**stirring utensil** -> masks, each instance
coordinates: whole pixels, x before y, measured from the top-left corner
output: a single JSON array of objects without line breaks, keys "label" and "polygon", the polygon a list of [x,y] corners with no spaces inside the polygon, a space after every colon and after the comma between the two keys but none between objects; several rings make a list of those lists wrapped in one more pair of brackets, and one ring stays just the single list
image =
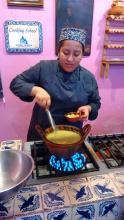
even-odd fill
[{"label": "stirring utensil", "polygon": [[52,116],[50,111],[47,109],[46,108],[46,112],[48,116],[51,126],[53,129],[53,130],[57,130],[55,122]]}]

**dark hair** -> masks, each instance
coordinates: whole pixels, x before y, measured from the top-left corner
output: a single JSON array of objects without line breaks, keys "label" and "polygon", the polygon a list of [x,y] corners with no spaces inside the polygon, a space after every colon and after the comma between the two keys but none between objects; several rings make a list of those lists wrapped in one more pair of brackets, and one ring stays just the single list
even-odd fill
[{"label": "dark hair", "polygon": [[[58,52],[60,52],[60,48],[62,47],[65,40],[64,40],[60,42],[59,43],[58,48]],[[84,52],[84,45],[82,44],[81,43],[82,47],[82,55]],[[79,43],[80,43],[80,42],[79,41]]]}]

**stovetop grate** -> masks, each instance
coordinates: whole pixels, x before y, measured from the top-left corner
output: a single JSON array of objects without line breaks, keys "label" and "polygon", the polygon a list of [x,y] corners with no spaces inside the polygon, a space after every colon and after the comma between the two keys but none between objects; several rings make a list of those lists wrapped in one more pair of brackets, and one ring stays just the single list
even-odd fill
[{"label": "stovetop grate", "polygon": [[92,145],[94,150],[99,158],[104,160],[104,161],[109,169],[110,168],[120,167],[124,165],[124,135],[123,133],[121,134],[113,134],[105,135],[93,136],[89,137],[89,141],[90,141]]},{"label": "stovetop grate", "polygon": [[85,155],[86,159],[86,163],[82,169],[76,170],[72,172],[62,172],[51,167],[49,163],[49,159],[51,155],[48,150],[43,141],[37,141],[32,144],[31,147],[31,154],[34,159],[35,163],[35,167],[36,167],[34,172],[33,173],[33,178],[37,178],[38,179],[48,177],[57,177],[70,175],[75,174],[91,172],[99,170],[99,167],[96,161],[92,155],[89,151],[85,144],[83,144],[80,150],[80,152],[81,152]]}]

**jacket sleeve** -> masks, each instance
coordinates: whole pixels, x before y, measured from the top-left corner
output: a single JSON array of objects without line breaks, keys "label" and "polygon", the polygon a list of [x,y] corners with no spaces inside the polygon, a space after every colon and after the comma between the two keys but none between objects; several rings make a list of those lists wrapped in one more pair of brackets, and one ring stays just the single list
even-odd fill
[{"label": "jacket sleeve", "polygon": [[92,93],[90,94],[88,103],[91,107],[92,108],[91,112],[89,116],[89,120],[93,120],[97,118],[98,114],[98,110],[100,109],[101,103],[100,101],[101,99],[99,95],[98,86],[96,81],[94,77],[92,79],[92,86],[91,84],[92,89]]},{"label": "jacket sleeve", "polygon": [[41,66],[39,62],[38,64],[37,64],[29,69],[23,72],[22,74],[18,75],[11,81],[10,86],[10,90],[17,96],[22,100],[28,102],[29,102],[33,101],[34,97],[31,97],[30,94],[33,86],[35,86],[39,84],[40,80],[41,70]]}]

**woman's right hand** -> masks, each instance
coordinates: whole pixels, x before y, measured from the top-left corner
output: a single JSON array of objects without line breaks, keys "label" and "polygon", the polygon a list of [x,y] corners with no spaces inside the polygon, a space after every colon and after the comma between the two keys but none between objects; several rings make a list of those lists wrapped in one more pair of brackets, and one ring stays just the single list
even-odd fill
[{"label": "woman's right hand", "polygon": [[40,87],[36,86],[35,85],[32,89],[31,94],[32,97],[33,95],[35,98],[36,103],[40,105],[41,107],[45,108],[45,109],[50,107],[51,103],[51,98],[47,91]]}]

